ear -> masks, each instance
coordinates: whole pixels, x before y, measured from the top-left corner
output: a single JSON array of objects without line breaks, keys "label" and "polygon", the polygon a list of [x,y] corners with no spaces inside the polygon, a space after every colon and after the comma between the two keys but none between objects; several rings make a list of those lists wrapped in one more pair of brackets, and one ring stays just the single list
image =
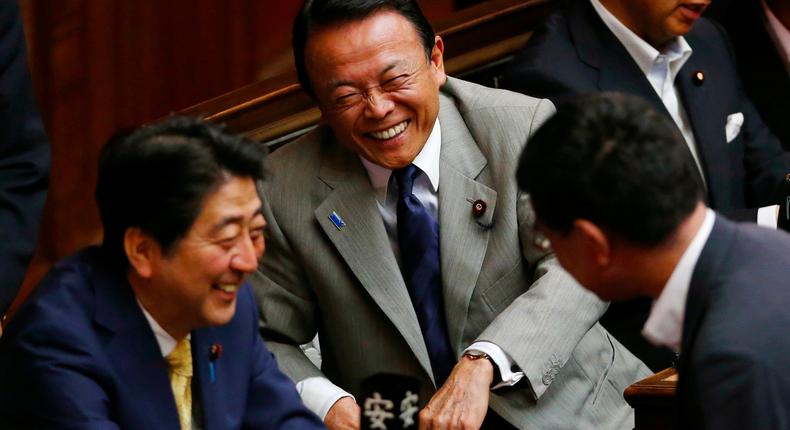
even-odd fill
[{"label": "ear", "polygon": [[124,234],[124,249],[131,266],[136,273],[143,279],[148,279],[152,276],[154,260],[160,257],[160,250],[157,242],[148,234],[137,227],[129,227]]},{"label": "ear", "polygon": [[443,41],[439,35],[435,35],[435,42],[431,54],[431,62],[433,69],[434,76],[439,86],[443,85],[446,82],[447,78],[444,67],[443,59],[443,55],[444,49]]},{"label": "ear", "polygon": [[611,244],[608,238],[600,228],[591,222],[584,219],[576,219],[573,224],[573,233],[577,235],[580,239],[580,243],[584,248],[587,254],[592,258],[589,260],[593,262],[601,269],[608,267],[611,261]]}]

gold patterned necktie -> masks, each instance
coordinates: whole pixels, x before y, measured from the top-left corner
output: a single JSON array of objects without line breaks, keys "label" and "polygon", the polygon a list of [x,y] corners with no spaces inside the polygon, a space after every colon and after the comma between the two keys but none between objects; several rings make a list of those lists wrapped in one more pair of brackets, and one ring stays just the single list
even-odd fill
[{"label": "gold patterned necktie", "polygon": [[192,360],[190,342],[188,338],[183,338],[176,346],[173,350],[166,358],[169,365],[169,376],[171,385],[173,392],[181,426],[181,430],[191,430],[192,412],[191,382],[193,374]]}]

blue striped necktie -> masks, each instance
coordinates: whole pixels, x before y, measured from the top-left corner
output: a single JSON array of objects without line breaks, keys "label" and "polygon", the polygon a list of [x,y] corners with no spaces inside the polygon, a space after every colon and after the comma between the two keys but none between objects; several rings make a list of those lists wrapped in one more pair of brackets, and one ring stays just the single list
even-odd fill
[{"label": "blue striped necktie", "polygon": [[437,221],[431,216],[421,202],[412,192],[414,180],[423,172],[411,164],[403,168],[392,171],[398,186],[397,217],[398,240],[401,259],[401,270],[414,308],[418,319],[430,359],[437,387],[444,383],[456,361],[449,342],[444,311],[440,265],[439,228]]}]

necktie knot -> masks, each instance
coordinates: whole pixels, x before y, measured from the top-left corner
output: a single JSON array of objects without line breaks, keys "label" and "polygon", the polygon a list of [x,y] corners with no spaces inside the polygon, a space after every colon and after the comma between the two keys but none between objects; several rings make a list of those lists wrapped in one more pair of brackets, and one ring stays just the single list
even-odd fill
[{"label": "necktie knot", "polygon": [[393,172],[398,188],[398,196],[402,199],[407,197],[412,194],[414,179],[420,174],[420,169],[413,164],[409,164],[409,165],[399,169],[394,170]]}]

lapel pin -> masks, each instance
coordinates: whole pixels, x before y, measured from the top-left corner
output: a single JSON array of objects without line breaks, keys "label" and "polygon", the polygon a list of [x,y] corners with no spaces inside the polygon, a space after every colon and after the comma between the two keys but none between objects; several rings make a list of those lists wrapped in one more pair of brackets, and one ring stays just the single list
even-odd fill
[{"label": "lapel pin", "polygon": [[700,86],[704,83],[705,77],[704,72],[700,70],[693,72],[692,77],[692,81],[696,86]]},{"label": "lapel pin", "polygon": [[333,224],[339,230],[340,230],[347,225],[346,224],[340,216],[334,211],[328,217]]},{"label": "lapel pin", "polygon": [[487,207],[485,201],[481,200],[477,199],[479,200],[475,200],[472,204],[472,211],[473,215],[477,218],[479,218],[485,214]]},{"label": "lapel pin", "polygon": [[474,199],[466,199],[472,206],[472,215],[476,218],[475,223],[485,230],[489,230],[493,227],[493,223],[484,223],[476,219],[481,218],[485,213],[487,209],[487,205],[486,202],[480,199],[472,200]]},{"label": "lapel pin", "polygon": [[209,365],[210,380],[213,384],[216,380],[216,375],[215,366],[214,362],[219,359],[222,355],[222,345],[217,343],[218,344],[212,344],[209,349],[210,358]]}]

